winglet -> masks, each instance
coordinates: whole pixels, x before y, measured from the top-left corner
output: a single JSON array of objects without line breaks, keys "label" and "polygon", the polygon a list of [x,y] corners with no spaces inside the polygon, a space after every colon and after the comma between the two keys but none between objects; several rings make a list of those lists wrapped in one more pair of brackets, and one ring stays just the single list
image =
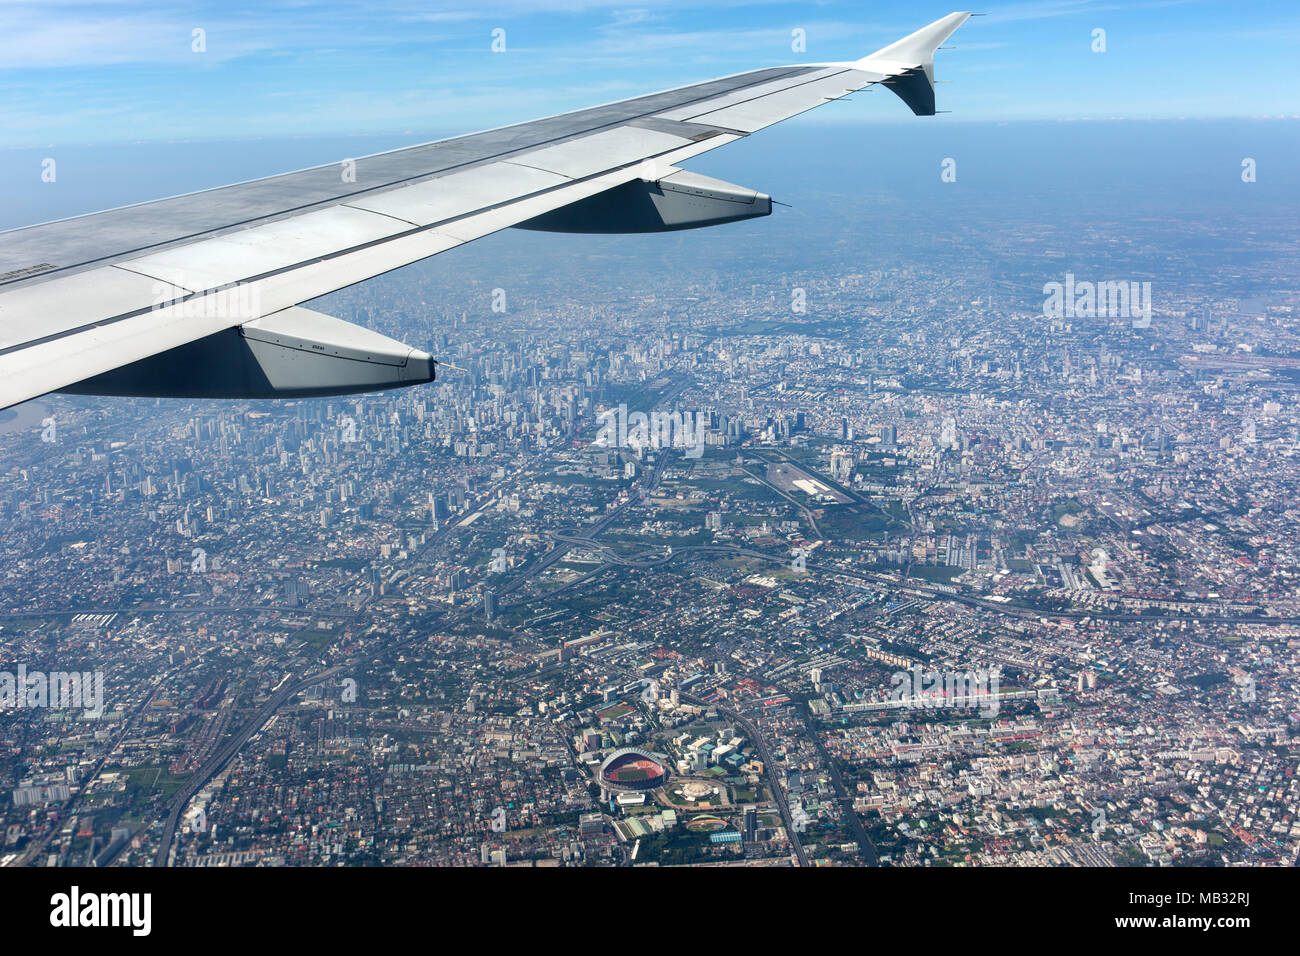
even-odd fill
[{"label": "winglet", "polygon": [[954,12],[852,64],[854,69],[883,74],[887,79],[883,81],[918,115],[935,115],[934,72],[934,53],[972,14],[968,12]]}]

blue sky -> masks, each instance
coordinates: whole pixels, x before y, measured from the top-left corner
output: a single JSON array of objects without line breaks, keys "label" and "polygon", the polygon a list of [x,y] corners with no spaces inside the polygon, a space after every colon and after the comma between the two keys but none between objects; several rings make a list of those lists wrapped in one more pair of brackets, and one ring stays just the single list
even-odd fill
[{"label": "blue sky", "polygon": [[[733,2],[729,0],[622,0],[366,2],[173,3],[0,0],[0,147],[39,147],[102,143],[390,133],[417,139],[487,128],[766,65],[857,58],[960,6],[951,2]],[[1300,43],[1300,4],[1098,0],[992,3],[960,30],[938,63],[941,106],[954,112],[943,121],[1045,119],[1296,117],[1300,112],[1296,50]],[[909,119],[908,111],[892,98],[862,97],[818,111],[816,121]],[[791,52],[791,30],[806,31],[807,54]],[[505,29],[506,53],[490,50],[494,28]],[[1093,30],[1105,29],[1106,53],[1092,52]],[[205,30],[206,52],[192,52],[193,30]]]}]

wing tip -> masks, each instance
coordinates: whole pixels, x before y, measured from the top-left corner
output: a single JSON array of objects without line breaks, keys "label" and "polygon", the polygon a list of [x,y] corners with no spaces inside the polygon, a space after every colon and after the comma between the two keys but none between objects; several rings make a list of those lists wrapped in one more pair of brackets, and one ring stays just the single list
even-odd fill
[{"label": "wing tip", "polygon": [[856,61],[855,66],[864,69],[871,69],[871,62],[890,63],[907,67],[920,67],[932,62],[934,51],[974,14],[968,11],[958,11],[949,14],[890,44]]},{"label": "wing tip", "polygon": [[974,14],[968,11],[953,12],[851,64],[854,69],[878,73],[894,81],[885,83],[919,116],[931,116],[936,114],[933,63],[935,51]]}]

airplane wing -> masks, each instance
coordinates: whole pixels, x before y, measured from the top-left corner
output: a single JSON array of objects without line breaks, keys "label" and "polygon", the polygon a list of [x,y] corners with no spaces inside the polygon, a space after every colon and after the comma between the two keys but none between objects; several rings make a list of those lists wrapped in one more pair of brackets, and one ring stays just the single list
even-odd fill
[{"label": "airplane wing", "polygon": [[917,115],[934,115],[934,51],[971,15],[959,11],[857,61],[762,69],[535,121],[249,182],[0,233],[0,409],[55,390],[94,394],[190,397],[273,397],[340,394],[432,381],[437,363],[429,355],[371,331],[301,307],[302,303],[508,227],[574,232],[642,232],[692,228],[765,215],[772,209],[767,195],[680,170],[677,164],[783,120],[878,83],[891,87]]}]

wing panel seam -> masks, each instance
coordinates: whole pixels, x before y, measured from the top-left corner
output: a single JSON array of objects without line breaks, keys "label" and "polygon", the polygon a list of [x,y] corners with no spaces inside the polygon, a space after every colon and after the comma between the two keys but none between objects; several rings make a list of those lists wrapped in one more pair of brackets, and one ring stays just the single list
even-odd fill
[{"label": "wing panel seam", "polygon": [[[267,223],[289,218],[298,213],[317,208],[327,208],[348,203],[371,193],[382,193],[405,185],[433,179],[459,170],[470,169],[496,162],[508,161],[501,158],[516,153],[524,153],[568,141],[577,141],[596,133],[625,126],[639,119],[655,117],[666,110],[661,109],[624,117],[575,133],[562,134],[524,147],[518,147],[443,168],[394,180],[379,186],[368,187],[352,193],[330,199],[308,203],[262,216],[246,219],[156,243],[145,245],[68,265],[40,274],[42,281],[58,278],[62,273],[104,263],[111,264],[125,257],[153,250],[186,244],[204,237],[216,237],[240,227],[258,223]],[[763,83],[773,82],[773,77],[751,80],[735,89],[740,90]],[[690,100],[673,108],[678,108],[717,97],[716,93]],[[788,77],[807,67],[792,67],[790,71],[776,80]],[[0,282],[0,292],[9,284],[22,280],[17,279]],[[203,190],[198,193],[221,190],[230,187],[215,187],[211,190]],[[38,228],[42,224],[19,228]],[[90,213],[88,219],[99,213]]]},{"label": "wing panel seam", "polygon": [[[529,194],[479,208],[456,216],[311,258],[298,263],[174,298],[168,301],[133,310],[0,349],[0,356],[6,355],[173,306],[183,304],[195,298],[222,292],[246,284],[263,281],[315,264],[325,262],[384,244],[427,232],[437,232],[439,228],[528,200],[637,166],[649,159],[655,159],[682,150],[681,145],[630,162],[562,183],[558,183]],[[471,240],[461,240],[454,236],[446,235],[459,245]],[[156,281],[162,281],[153,276],[145,276]],[[397,268],[410,263],[403,263],[392,268]]]}]

